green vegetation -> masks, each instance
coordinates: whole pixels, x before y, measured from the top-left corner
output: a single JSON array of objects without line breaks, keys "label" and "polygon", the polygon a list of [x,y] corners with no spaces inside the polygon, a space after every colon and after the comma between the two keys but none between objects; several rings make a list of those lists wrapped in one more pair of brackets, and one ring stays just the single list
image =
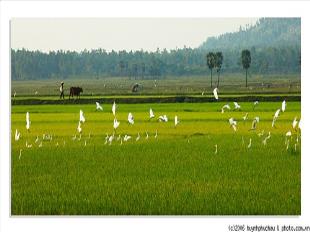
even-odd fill
[{"label": "green vegetation", "polygon": [[[142,51],[114,51],[108,52],[104,48],[94,49],[90,51],[86,50],[82,52],[68,51],[53,51],[46,53],[38,51],[16,50],[11,50],[12,80],[36,80],[59,79],[75,79],[82,78],[86,76],[94,79],[106,77],[128,77],[133,80],[140,79],[163,79],[170,75],[176,78],[184,76],[199,76],[206,75],[208,71],[205,58],[208,52],[220,52],[222,55],[222,64],[220,70],[223,75],[242,73],[242,66],[240,58],[241,51],[245,49],[249,49],[252,57],[251,72],[254,74],[300,74],[300,58],[301,54],[300,47],[300,19],[293,18],[283,19],[268,18],[262,19],[255,25],[247,28],[238,32],[225,34],[216,38],[210,38],[198,48],[180,48],[169,51],[165,49],[154,52]],[[218,84],[219,82],[219,71],[218,73]]]},{"label": "green vegetation", "polygon": [[[104,145],[106,134],[113,134],[113,117],[110,104],[103,104],[104,112],[95,112],[95,105],[40,105],[12,106],[12,215],[19,215],[301,215],[301,174],[300,165],[301,159],[299,141],[294,148],[299,133],[291,129],[294,116],[300,117],[300,102],[288,102],[286,111],[282,113],[276,123],[277,128],[271,128],[271,123],[274,112],[282,105],[278,102],[261,102],[253,111],[253,103],[240,103],[242,111],[219,112],[224,103],[129,104],[118,104],[116,117],[121,123],[115,135],[132,135],[132,139],[120,145],[120,141],[113,141],[111,145]],[[86,121],[82,126],[83,130],[81,140],[72,140],[77,128],[80,108],[84,111]],[[153,109],[157,117],[166,113],[170,120],[166,123],[148,119],[149,107]],[[227,121],[231,116],[238,121],[238,129],[235,134]],[[261,117],[256,131],[248,131],[255,116]],[[29,134],[25,127],[25,114],[28,110],[30,114],[31,126]],[[293,133],[289,148],[285,147],[285,134],[289,129]],[[133,112],[135,125],[128,125],[127,119],[128,112]],[[43,133],[53,135],[52,141],[43,141],[40,148]],[[15,128],[21,132],[20,141],[14,141]],[[173,121],[174,115],[178,115],[180,123],[175,129]],[[261,143],[266,136],[271,132],[271,137],[266,146]],[[249,119],[244,123],[242,117],[249,111]],[[135,141],[138,132],[141,136],[140,141]],[[248,149],[249,139],[252,139],[252,146]],[[28,145],[32,144],[31,148],[25,148],[26,140]],[[215,144],[219,152],[215,155]],[[147,131],[150,138],[145,139]],[[39,142],[34,143],[38,135]],[[157,129],[158,137],[154,138]]]}]

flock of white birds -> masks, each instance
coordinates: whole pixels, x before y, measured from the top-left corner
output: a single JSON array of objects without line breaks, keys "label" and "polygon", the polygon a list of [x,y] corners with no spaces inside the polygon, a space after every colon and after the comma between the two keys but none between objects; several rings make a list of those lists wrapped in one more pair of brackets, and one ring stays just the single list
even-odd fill
[{"label": "flock of white birds", "polygon": [[[120,122],[117,119],[116,114],[117,106],[115,101],[112,106],[112,113],[114,117],[113,124],[113,134],[110,135],[106,134],[105,140],[105,144],[111,145],[113,141],[118,141],[120,145],[134,138],[130,135],[125,134],[124,137],[120,135],[116,136],[116,129],[120,126]],[[81,140],[83,128],[83,124],[87,121],[82,110],[80,110],[79,115],[79,119],[77,129],[79,136],[78,138],[75,134],[72,138],[72,140]],[[286,103],[285,99],[282,103],[281,108],[277,109],[273,117],[271,127],[276,128],[276,122],[280,115],[285,112],[286,108]],[[41,142],[37,135],[35,142],[39,147],[43,147],[42,141],[52,141],[53,138],[52,135],[47,134],[43,134]],[[292,131],[290,130],[286,132],[285,137],[286,137],[285,142],[286,150],[288,150],[292,139]],[[238,122],[233,118],[229,118],[228,122],[230,126],[235,133],[238,129]],[[301,127],[301,120],[298,121],[296,116],[292,123],[292,128],[296,133]],[[253,119],[251,128],[248,130],[256,130],[257,126],[260,121],[259,117],[257,116]],[[29,133],[31,124],[29,112],[26,112],[26,129]],[[127,120],[130,125],[134,125],[135,122],[133,114],[129,111]],[[231,110],[230,104],[225,104],[221,109],[221,113],[223,114],[227,111]],[[159,122],[168,122],[168,118],[167,115],[161,115],[157,118]],[[268,140],[271,138],[271,134],[269,130],[266,137],[263,138],[262,143],[264,145],[266,145]],[[15,133],[15,141],[19,141],[21,134],[16,128]],[[217,101],[219,99],[218,94],[218,88],[214,88],[213,92],[214,97]],[[233,102],[234,110],[241,110],[241,106],[237,102]],[[149,120],[155,118],[155,115],[152,109],[150,107],[149,114]],[[99,102],[96,102],[96,111],[103,111],[103,107],[101,106]],[[174,120],[174,126],[176,127],[180,122],[177,115],[175,115]],[[294,147],[296,152],[299,136],[297,132],[296,141]],[[32,144],[26,141],[25,148],[31,148]],[[134,141],[139,141],[141,137],[140,133],[138,133]],[[253,110],[260,103],[256,100],[253,104]],[[242,117],[244,121],[248,120],[248,112]],[[252,140],[251,137],[247,146],[250,149],[252,145]],[[259,138],[260,137],[264,136],[264,131],[258,133]],[[218,146],[216,143],[215,148],[215,155],[218,151]],[[149,138],[148,132],[145,132],[145,139]],[[158,135],[157,130],[153,138],[157,138]],[[244,140],[242,136],[242,142],[244,145]],[[20,149],[20,157],[21,155],[22,149]],[[54,145],[59,146],[58,142]],[[84,145],[87,145],[86,139]],[[65,145],[65,141],[63,141],[63,145]]]}]

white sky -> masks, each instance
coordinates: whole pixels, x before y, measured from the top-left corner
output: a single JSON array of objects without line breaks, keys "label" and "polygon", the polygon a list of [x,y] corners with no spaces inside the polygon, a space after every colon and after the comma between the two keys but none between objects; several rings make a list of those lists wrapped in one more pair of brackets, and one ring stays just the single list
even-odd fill
[{"label": "white sky", "polygon": [[86,49],[90,50],[100,48],[110,51],[113,49],[117,51],[122,50],[141,50],[154,51],[158,48],[175,49],[176,47],[181,48],[185,46],[194,48],[198,46],[210,36],[216,36],[225,33],[239,30],[240,25],[254,24],[258,18],[95,18],[47,19],[40,18],[32,19],[27,19],[13,19],[11,22],[11,47],[15,49],[21,48],[25,48],[29,50],[40,50],[46,52],[52,50],[71,50],[80,51]]}]

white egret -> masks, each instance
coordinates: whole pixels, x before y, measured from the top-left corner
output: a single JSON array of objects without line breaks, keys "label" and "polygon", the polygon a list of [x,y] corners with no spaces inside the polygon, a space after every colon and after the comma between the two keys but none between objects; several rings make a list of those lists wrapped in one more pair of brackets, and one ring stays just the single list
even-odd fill
[{"label": "white egret", "polygon": [[154,118],[155,116],[152,109],[150,107],[149,114],[150,119]]},{"label": "white egret", "polygon": [[30,119],[30,115],[28,111],[26,114],[26,127],[27,131],[29,131],[31,122]]},{"label": "white egret", "polygon": [[168,117],[166,115],[162,115],[160,116],[159,117],[159,121],[162,122],[168,122]]},{"label": "white egret", "polygon": [[264,144],[262,145],[266,145],[267,144],[267,140],[269,140],[271,136],[270,130],[267,137],[266,136],[262,143]]},{"label": "white egret", "polygon": [[280,109],[279,109],[275,112],[272,123],[272,127],[276,126],[275,125],[275,123],[277,119],[278,118],[280,113]]},{"label": "white egret", "polygon": [[221,113],[224,113],[226,111],[224,109],[230,110],[231,109],[229,105],[230,104],[227,104],[223,106],[221,110]]},{"label": "white egret", "polygon": [[124,142],[127,142],[130,138],[131,140],[131,136],[130,136],[126,134],[124,137]]},{"label": "white egret", "polygon": [[235,107],[235,110],[240,110],[241,108],[241,107],[237,102],[233,102]]},{"label": "white egret", "polygon": [[43,146],[42,141],[41,142],[38,146],[40,148]]},{"label": "white egret", "polygon": [[28,144],[28,141],[26,141],[26,146],[27,148],[31,148],[32,146],[32,144]]},{"label": "white egret", "polygon": [[258,137],[260,137],[264,135],[264,130],[262,130],[259,134],[258,132]]},{"label": "white egret", "polygon": [[155,140],[158,136],[158,133],[156,129],[156,132],[154,136]]},{"label": "white egret", "polygon": [[255,108],[259,103],[259,101],[255,101],[253,104],[253,111]]},{"label": "white egret", "polygon": [[250,138],[248,146],[248,149],[251,148],[252,144],[252,139]]},{"label": "white egret", "polygon": [[255,130],[257,126],[257,125],[259,122],[259,117],[255,117],[253,120],[251,129],[249,130]]},{"label": "white egret", "polygon": [[13,96],[15,99],[16,95],[16,91],[15,90]]},{"label": "white egret", "polygon": [[114,118],[113,127],[115,130],[119,127],[120,123],[119,120],[118,122],[116,118]]},{"label": "white egret", "polygon": [[114,134],[110,136],[108,140],[109,144],[110,145],[111,145],[114,138]]},{"label": "white egret", "polygon": [[99,102],[96,102],[96,110],[100,110],[103,111],[103,109]]},{"label": "white egret", "polygon": [[247,113],[242,117],[244,121],[247,120],[248,116],[248,113]]},{"label": "white egret", "polygon": [[234,129],[235,133],[237,129],[236,125],[237,127],[237,121],[236,121],[232,118],[230,118],[229,121],[230,126]]},{"label": "white egret", "polygon": [[217,154],[218,152],[218,147],[216,143],[215,148],[215,153],[213,154]]},{"label": "white egret", "polygon": [[282,103],[282,112],[284,112],[286,108],[286,103],[285,99]]},{"label": "white egret", "polygon": [[38,91],[34,91],[36,92],[33,94],[37,95],[38,93]]},{"label": "white egret", "polygon": [[218,99],[218,88],[215,88],[213,91],[214,96],[217,101]]},{"label": "white egret", "polygon": [[38,136],[37,135],[35,142],[36,144],[39,140]]},{"label": "white egret", "polygon": [[23,150],[21,149],[20,148],[19,159],[20,160],[22,153]]},{"label": "white egret", "polygon": [[140,133],[138,131],[138,134],[136,138],[136,141],[140,140]]},{"label": "white egret", "polygon": [[112,112],[115,117],[116,111],[116,105],[115,100],[112,106]]},{"label": "white egret", "polygon": [[77,129],[78,133],[80,133],[81,135],[82,130],[81,126],[81,122],[79,120]]},{"label": "white egret", "polygon": [[128,120],[129,124],[133,125],[134,123],[134,118],[131,112],[128,114]]},{"label": "white egret", "polygon": [[297,117],[295,117],[292,124],[293,129],[295,129],[298,123]]},{"label": "white egret", "polygon": [[77,140],[76,139],[76,133],[72,138],[73,141]]},{"label": "white egret", "polygon": [[177,125],[178,123],[179,125],[179,121],[177,116],[175,114],[175,118],[174,122],[175,128]]},{"label": "white egret", "polygon": [[146,135],[145,139],[148,139],[149,137],[148,131],[147,133],[146,131]]},{"label": "white egret", "polygon": [[84,114],[82,110],[80,110],[80,122],[84,123],[85,121],[85,119]]},{"label": "white egret", "polygon": [[20,138],[20,131],[19,133],[17,129],[16,128],[15,135],[15,141],[18,141]]},{"label": "white egret", "polygon": [[291,137],[292,135],[292,133],[293,132],[289,131],[286,133],[286,137]]}]

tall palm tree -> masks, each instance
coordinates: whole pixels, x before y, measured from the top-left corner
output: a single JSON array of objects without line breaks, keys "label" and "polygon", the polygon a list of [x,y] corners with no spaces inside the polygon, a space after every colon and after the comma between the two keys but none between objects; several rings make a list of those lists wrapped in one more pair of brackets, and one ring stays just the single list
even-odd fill
[{"label": "tall palm tree", "polygon": [[243,67],[246,71],[246,88],[247,86],[247,78],[248,68],[250,67],[251,61],[251,55],[250,51],[246,49],[247,50],[243,50],[241,55],[241,59]]}]

